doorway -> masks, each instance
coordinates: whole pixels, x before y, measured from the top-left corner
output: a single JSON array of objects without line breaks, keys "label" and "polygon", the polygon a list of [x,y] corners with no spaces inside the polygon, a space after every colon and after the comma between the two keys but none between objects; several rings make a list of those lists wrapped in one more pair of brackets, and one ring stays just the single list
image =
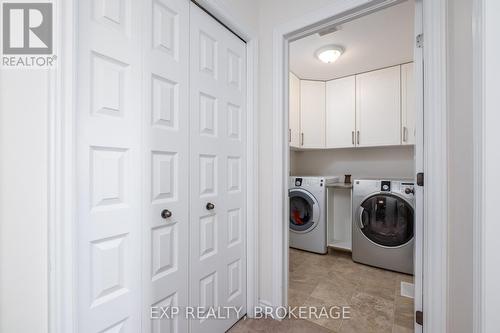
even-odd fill
[{"label": "doorway", "polygon": [[[290,118],[285,116],[285,128],[298,124],[300,130],[297,134],[291,127],[288,131],[284,151],[286,178],[282,181],[295,191],[299,187],[296,182],[312,175],[327,182],[327,176],[338,176],[339,184],[326,187],[323,211],[326,255],[312,254],[312,250],[295,239],[303,238],[287,226],[313,214],[311,209],[303,209],[284,196],[285,217],[283,260],[284,266],[285,304],[292,306],[320,306],[349,304],[359,317],[346,320],[312,320],[317,324],[339,331],[351,329],[389,331],[398,326],[417,332],[423,330],[414,313],[422,311],[422,294],[423,190],[417,185],[416,173],[423,169],[423,55],[418,43],[422,29],[422,1],[388,1],[364,6],[322,22],[285,35],[284,58],[286,71],[294,73],[285,95],[284,109],[290,112]],[[313,42],[322,40],[329,52],[340,51],[340,61],[331,65],[349,67],[348,58],[352,64],[355,51],[341,38],[349,33],[352,25],[363,20],[364,35],[375,39],[377,31],[384,28],[392,29],[396,36],[387,34],[387,39],[395,38],[409,26],[411,30],[404,41],[410,48],[411,58],[387,59],[388,63],[375,65],[376,59],[361,61],[374,66],[344,71],[314,70],[324,64],[311,57],[312,66],[301,66],[291,58],[295,54],[310,53],[305,40],[314,45],[318,53],[325,50]],[[393,310],[379,316],[383,323],[377,328],[363,326],[373,313],[361,309],[372,301],[381,303],[377,306]],[[410,13],[411,23],[395,13],[392,19],[386,13],[403,9]],[[375,179],[367,191],[361,190],[365,178]],[[382,43],[379,37],[378,45],[391,53],[391,45]],[[294,101],[292,91],[298,85],[300,98]],[[367,21],[378,16],[381,21],[370,27]],[[340,103],[335,118],[328,111]],[[350,185],[344,183],[346,174],[353,175]],[[387,25],[399,23],[403,25],[396,31]],[[383,51],[369,54],[372,59],[382,55]],[[317,124],[325,124],[322,135]],[[300,110],[293,114],[294,102]],[[368,172],[362,168],[367,165],[373,167]],[[331,227],[331,220],[342,222]],[[415,113],[407,112],[408,107],[412,107]],[[379,102],[383,95],[387,97],[384,102]],[[363,274],[367,274],[366,279],[359,279]],[[345,226],[339,225],[344,221],[349,221]],[[307,108],[305,117],[301,111]],[[322,116],[320,109],[327,110]]]}]

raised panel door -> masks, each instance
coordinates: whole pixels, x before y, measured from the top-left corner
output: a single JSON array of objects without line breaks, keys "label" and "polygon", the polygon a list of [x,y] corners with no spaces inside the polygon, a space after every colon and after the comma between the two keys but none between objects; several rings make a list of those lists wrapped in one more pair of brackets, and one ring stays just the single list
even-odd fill
[{"label": "raised panel door", "polygon": [[[187,332],[189,326],[183,309],[189,304],[188,297],[189,208],[188,204],[189,196],[189,94],[189,2],[184,0],[144,0],[143,45],[143,78],[144,100],[142,122],[143,195],[142,200],[142,284],[143,288],[142,303],[142,324],[143,332],[163,333]],[[181,311],[178,315],[164,316],[162,308],[179,307]],[[152,311],[156,313],[155,317],[151,318]]]},{"label": "raised panel door", "polygon": [[[194,4],[191,2],[190,36],[191,41],[190,62],[190,203],[190,305],[201,308],[202,318],[190,319],[190,332],[225,332],[246,312],[246,254],[245,250],[246,208],[245,182],[246,178],[246,121],[246,44]],[[213,319],[209,314],[219,307],[236,307],[240,312],[231,311],[227,319]]]},{"label": "raised panel door", "polygon": [[[76,299],[78,332],[124,332],[135,333],[141,330],[141,220],[141,129],[138,125],[141,121],[141,58],[140,41],[142,2],[126,0],[96,1],[80,1],[78,7],[78,69],[76,117],[75,122],[76,134],[77,238],[77,255],[78,269]],[[173,266],[166,259],[158,267],[159,271]]]}]

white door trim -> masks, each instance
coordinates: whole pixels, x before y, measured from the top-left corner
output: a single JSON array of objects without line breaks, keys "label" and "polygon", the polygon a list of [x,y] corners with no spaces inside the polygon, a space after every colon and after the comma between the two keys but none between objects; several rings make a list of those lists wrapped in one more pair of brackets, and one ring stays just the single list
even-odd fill
[{"label": "white door trim", "polygon": [[49,160],[48,171],[48,228],[47,237],[49,246],[48,251],[49,282],[48,289],[48,331],[52,333],[75,332],[77,327],[76,304],[76,278],[77,266],[74,258],[77,254],[75,233],[77,229],[76,223],[75,206],[76,197],[75,188],[75,142],[74,138],[75,128],[75,79],[76,59],[75,38],[77,31],[75,15],[77,6],[77,0],[54,0],[54,31],[55,53],[57,57],[57,67],[50,70],[49,79],[49,92],[48,147]]},{"label": "white door trim", "polygon": [[473,27],[473,106],[474,166],[474,228],[473,251],[474,270],[473,281],[473,309],[474,333],[491,332],[497,330],[500,325],[500,318],[497,314],[497,310],[500,306],[500,290],[498,283],[500,276],[500,269],[498,265],[498,252],[500,248],[497,235],[500,231],[500,226],[497,222],[498,190],[500,183],[500,177],[498,173],[500,166],[500,157],[498,153],[498,146],[500,142],[500,134],[497,127],[500,122],[498,110],[498,91],[500,72],[498,61],[500,50],[496,37],[500,24],[496,18],[500,10],[500,4],[493,0],[474,0],[472,16]]},{"label": "white door trim", "polygon": [[[425,315],[424,332],[446,332],[447,272],[447,160],[446,119],[447,115],[446,102],[446,0],[423,0],[423,21],[425,41],[424,54],[425,72],[424,107],[426,133],[424,147],[425,155],[424,168],[426,175],[426,183],[424,197],[424,236],[423,271],[425,275],[423,291]],[[353,13],[365,12],[400,2],[396,0],[379,1],[367,0],[347,0],[326,6],[316,11],[281,25],[275,29],[273,37],[273,106],[274,110],[273,123],[274,132],[273,143],[273,222],[273,277],[273,298],[271,302],[274,307],[287,305],[288,269],[288,209],[287,190],[289,165],[288,130],[284,124],[288,124],[288,60],[288,42],[335,20],[340,20],[352,17]]]},{"label": "white door trim", "polygon": [[[75,240],[76,224],[75,200],[76,196],[75,175],[75,113],[76,61],[77,53],[76,44],[77,22],[75,18],[78,0],[54,0],[55,37],[56,53],[58,57],[57,67],[51,71],[49,81],[50,117],[48,121],[49,131],[48,217],[49,229],[47,234],[49,247],[48,253],[49,279],[48,291],[49,325],[48,332],[53,333],[61,333],[76,332],[77,322],[76,309],[76,279],[77,273]],[[217,0],[201,0],[195,1],[212,15],[240,36],[247,44],[247,213],[247,307],[249,316],[253,316],[253,310],[258,303],[258,199],[258,148],[257,144],[258,122],[257,106],[258,80],[258,41],[257,34],[231,15],[229,11],[219,4]]]}]

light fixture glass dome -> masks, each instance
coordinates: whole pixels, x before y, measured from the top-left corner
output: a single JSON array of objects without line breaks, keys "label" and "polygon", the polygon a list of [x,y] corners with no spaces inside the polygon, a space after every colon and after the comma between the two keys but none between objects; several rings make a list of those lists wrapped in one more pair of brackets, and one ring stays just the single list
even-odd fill
[{"label": "light fixture glass dome", "polygon": [[317,50],[315,54],[317,58],[321,61],[325,63],[332,63],[336,61],[342,54],[344,50],[343,49],[342,47],[334,45],[330,45],[328,46],[322,47],[321,49]]}]

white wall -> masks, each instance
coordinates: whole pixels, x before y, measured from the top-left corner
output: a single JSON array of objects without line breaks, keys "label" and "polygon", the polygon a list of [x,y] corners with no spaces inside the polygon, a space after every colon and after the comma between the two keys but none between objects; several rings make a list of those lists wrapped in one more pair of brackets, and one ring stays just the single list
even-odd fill
[{"label": "white wall", "polygon": [[274,127],[273,123],[272,74],[273,58],[272,60],[273,32],[275,27],[309,12],[317,10],[326,5],[331,4],[332,0],[260,0],[259,38],[259,80],[260,84],[259,91],[259,162],[259,225],[260,231],[259,235],[260,263],[260,289],[259,296],[262,301],[272,303],[272,265],[272,223],[282,223],[282,221],[272,221],[272,171],[273,151],[272,144]]},{"label": "white wall", "polygon": [[336,175],[342,176],[346,174],[351,174],[353,178],[383,178],[414,179],[415,173],[414,151],[413,146],[396,146],[392,147],[362,148],[333,149],[327,150],[301,151],[292,151],[291,156],[291,175],[313,175],[317,176]]},{"label": "white wall", "polygon": [[[46,332],[47,324],[47,206],[47,159],[47,124],[46,77],[42,71],[0,73],[0,231],[0,332]],[[282,223],[272,220],[271,194],[273,152],[271,143],[273,131],[272,112],[272,35],[274,27],[311,11],[319,10],[334,0],[213,0],[224,6],[247,25],[259,31],[260,64],[259,139],[259,164],[260,278],[260,299],[272,300],[272,287],[271,278],[272,264],[270,255],[272,246],[271,233],[272,223]],[[462,31],[470,31],[470,21],[464,5],[471,0],[458,0],[456,6],[450,0],[450,28],[456,32],[454,45],[450,53],[450,59],[461,55],[457,47],[471,36],[467,33],[461,37]],[[466,233],[457,230],[450,234],[450,267],[456,275],[471,269],[468,260],[463,262],[463,267],[459,269],[461,255],[471,250],[470,243],[462,242]],[[461,176],[470,174],[468,170],[454,171],[471,162],[473,155],[457,146],[450,152],[450,183],[462,181]],[[470,314],[464,304],[449,304],[450,326],[458,330],[460,325],[469,323]],[[467,76],[459,75],[449,79],[457,81],[454,89],[450,91],[450,99],[457,99],[455,107],[466,112],[467,104],[460,103],[464,92],[469,91],[470,86],[461,86],[460,81],[467,80]],[[470,126],[466,121],[469,117],[463,114],[458,119],[453,116],[457,111],[450,109],[450,122],[458,127],[449,138],[457,138],[461,130],[467,131]],[[466,278],[458,277],[451,281],[453,295],[458,291],[466,295],[472,289]],[[471,204],[467,197],[459,193],[451,193],[450,199],[457,199],[456,203],[450,205],[450,209],[466,208]],[[456,221],[451,220],[450,225],[467,226],[467,216],[455,215]],[[455,66],[461,70],[466,61],[460,59]],[[454,184],[452,190],[463,191],[462,185]],[[461,300],[450,296],[450,303],[455,303]]]},{"label": "white wall", "polygon": [[48,272],[47,259],[47,109],[47,75],[45,71],[6,70],[0,72],[0,332],[27,332],[40,333],[47,332],[48,319],[47,314],[47,276]]},{"label": "white wall", "polygon": [[448,160],[449,176],[448,180],[449,188],[449,226],[448,251],[449,255],[448,266],[448,332],[465,333],[473,332],[472,319],[473,310],[472,295],[473,261],[472,243],[473,239],[473,191],[473,142],[472,83],[472,17],[472,0],[455,0],[449,2],[448,9],[448,86],[449,130],[448,134],[449,150]]}]

